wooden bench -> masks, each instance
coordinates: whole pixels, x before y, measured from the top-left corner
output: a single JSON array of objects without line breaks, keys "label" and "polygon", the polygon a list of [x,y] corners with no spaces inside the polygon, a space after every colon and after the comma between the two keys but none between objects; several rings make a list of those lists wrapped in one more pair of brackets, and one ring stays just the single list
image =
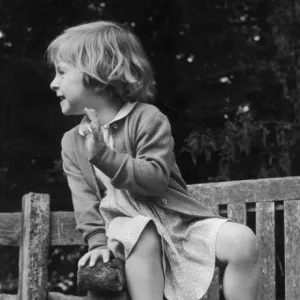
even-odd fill
[{"label": "wooden bench", "polygon": [[[260,244],[261,275],[259,296],[259,300],[276,300],[276,274],[275,229],[283,232],[284,238],[284,258],[282,262],[282,272],[284,272],[284,295],[280,299],[291,300],[300,300],[300,177],[281,178],[189,185],[190,193],[216,212],[229,217],[240,223],[247,224],[252,222],[252,226],[258,237]],[[75,230],[74,212],[50,212],[50,195],[29,193],[23,197],[22,213],[0,213],[0,246],[20,246],[18,295],[0,294],[0,300],[83,300],[83,297],[69,296],[57,293],[47,293],[47,263],[49,246],[76,245],[83,244],[81,237]],[[220,300],[220,278],[219,273],[217,269],[215,276],[207,294],[203,299]],[[104,299],[126,299],[126,293],[122,292],[117,295],[103,298]],[[280,214],[282,218],[282,226],[277,224]]]}]

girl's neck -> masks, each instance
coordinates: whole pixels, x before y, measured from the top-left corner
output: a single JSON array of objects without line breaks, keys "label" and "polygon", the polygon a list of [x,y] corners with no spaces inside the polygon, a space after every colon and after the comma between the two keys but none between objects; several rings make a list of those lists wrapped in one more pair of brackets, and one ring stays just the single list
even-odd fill
[{"label": "girl's neck", "polygon": [[101,120],[101,125],[103,125],[113,120],[121,108],[123,106],[124,102],[121,98],[113,99],[108,98],[110,97],[102,97],[101,101],[99,101],[96,110],[100,120]]}]

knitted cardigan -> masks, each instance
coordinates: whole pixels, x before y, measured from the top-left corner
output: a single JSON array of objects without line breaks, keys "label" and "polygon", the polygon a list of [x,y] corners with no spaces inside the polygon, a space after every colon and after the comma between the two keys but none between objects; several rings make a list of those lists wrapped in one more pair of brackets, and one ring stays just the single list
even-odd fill
[{"label": "knitted cardigan", "polygon": [[101,182],[97,182],[93,166],[99,169],[111,179],[111,184],[117,189],[126,189],[138,201],[151,201],[165,209],[169,209],[177,212],[204,218],[216,216],[203,205],[200,201],[189,196],[186,185],[177,166],[173,150],[174,146],[170,124],[166,116],[159,111],[155,106],[138,102],[128,115],[110,124],[110,128],[115,146],[115,151],[104,143],[95,153],[89,155],[86,146],[85,137],[79,134],[80,124],[64,134],[62,141],[62,150],[63,166],[71,192],[77,225],[77,229],[82,233],[85,241],[89,246],[90,250],[97,247],[102,247],[106,245],[105,225],[99,209],[101,198],[100,190],[104,187]]}]

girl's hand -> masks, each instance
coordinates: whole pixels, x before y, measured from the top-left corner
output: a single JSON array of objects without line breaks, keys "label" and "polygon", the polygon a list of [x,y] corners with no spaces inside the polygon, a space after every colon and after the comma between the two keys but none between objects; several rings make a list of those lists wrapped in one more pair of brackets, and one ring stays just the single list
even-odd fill
[{"label": "girl's hand", "polygon": [[103,133],[102,133],[100,121],[94,109],[91,109],[85,108],[84,111],[91,123],[84,128],[83,129],[83,134],[86,136],[88,149],[90,155],[92,155],[105,143],[103,137]]},{"label": "girl's hand", "polygon": [[89,266],[93,268],[98,260],[98,259],[102,258],[103,262],[105,263],[109,261],[111,257],[111,251],[107,249],[97,248],[94,249],[88,252],[84,255],[81,258],[78,263],[78,268],[80,268],[87,264],[88,260],[89,262]]}]

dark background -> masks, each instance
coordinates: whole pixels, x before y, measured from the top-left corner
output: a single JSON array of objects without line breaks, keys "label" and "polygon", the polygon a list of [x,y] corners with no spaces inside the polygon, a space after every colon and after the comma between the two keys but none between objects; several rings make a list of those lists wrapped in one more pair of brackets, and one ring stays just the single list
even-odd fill
[{"label": "dark background", "polygon": [[[188,183],[194,183],[292,176],[300,175],[299,111],[300,77],[299,68],[300,2],[289,0],[259,1],[227,0],[111,0],[103,1],[81,0],[0,0],[0,212],[21,211],[21,196],[31,191],[51,194],[52,210],[71,210],[72,205],[66,181],[61,169],[60,142],[63,133],[79,122],[78,117],[66,117],[61,114],[59,102],[49,88],[53,73],[45,64],[45,51],[51,40],[69,26],[100,19],[117,21],[126,24],[134,30],[141,39],[156,72],[158,95],[155,103],[170,119],[176,146],[176,155],[181,172]],[[68,293],[74,291],[75,263],[84,249],[56,248],[51,252],[50,267],[50,288]],[[0,284],[0,290],[14,291],[17,259],[13,259],[0,272],[4,278]],[[4,262],[15,250],[11,249],[2,253],[0,263]]]}]

